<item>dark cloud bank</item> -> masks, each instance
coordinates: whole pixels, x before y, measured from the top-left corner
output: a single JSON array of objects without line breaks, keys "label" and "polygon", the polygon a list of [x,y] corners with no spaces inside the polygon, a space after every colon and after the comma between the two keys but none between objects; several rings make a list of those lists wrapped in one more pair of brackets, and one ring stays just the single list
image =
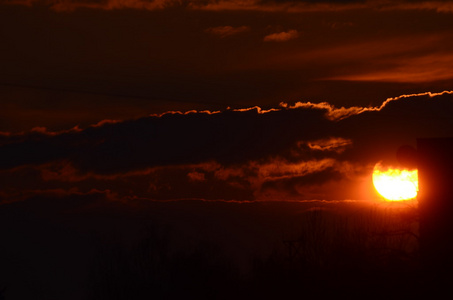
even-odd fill
[{"label": "dark cloud bank", "polygon": [[3,200],[7,201],[9,197],[49,190],[75,191],[86,194],[93,190],[109,191],[120,198],[175,199],[191,198],[232,200],[289,199],[295,200],[318,199],[327,200],[356,199],[361,196],[359,185],[370,175],[374,164],[380,161],[396,166],[395,154],[399,146],[406,144],[414,145],[417,137],[451,137],[453,102],[451,92],[400,96],[386,101],[380,108],[336,108],[326,104],[297,103],[293,106],[285,104],[278,108],[266,111],[256,108],[218,112],[176,112],[121,122],[105,121],[83,130],[75,129],[58,133],[49,133],[43,128],[26,133],[13,135],[5,133],[1,136],[0,161],[1,175],[4,179]]}]

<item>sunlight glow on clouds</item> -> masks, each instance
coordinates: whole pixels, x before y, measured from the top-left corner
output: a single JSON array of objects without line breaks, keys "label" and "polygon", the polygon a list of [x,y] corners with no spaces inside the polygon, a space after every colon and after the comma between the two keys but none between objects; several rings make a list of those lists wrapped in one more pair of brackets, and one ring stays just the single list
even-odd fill
[{"label": "sunlight glow on clouds", "polygon": [[[74,191],[87,195],[93,190],[110,191],[119,199],[143,199],[166,200],[187,198],[228,200],[286,199],[351,199],[355,186],[368,180],[376,161],[393,161],[399,143],[412,144],[418,136],[451,136],[453,101],[452,92],[435,93],[450,88],[453,70],[452,1],[358,0],[335,1],[249,0],[5,0],[1,2],[0,17],[6,47],[1,47],[2,67],[0,74],[0,189],[2,198],[22,199],[40,191]],[[18,23],[16,15],[24,16]]]},{"label": "sunlight glow on clouds", "polygon": [[296,176],[303,176],[309,174],[318,172],[326,169],[333,166],[335,162],[333,159],[311,160],[307,161],[303,161],[295,163],[286,162],[285,160],[278,159],[265,164],[254,163],[251,165],[258,169],[258,176],[264,180],[277,179],[288,178]]},{"label": "sunlight glow on clouds", "polygon": [[0,143],[0,181],[4,185],[2,197],[19,200],[42,191],[77,189],[77,193],[88,193],[94,189],[109,192],[113,199],[155,199],[159,200],[184,199],[262,200],[267,199],[308,200],[313,199],[334,200],[358,198],[357,186],[362,186],[372,171],[376,161],[391,161],[396,159],[396,150],[402,143],[413,143],[418,136],[449,135],[452,127],[453,91],[439,93],[423,93],[389,98],[378,107],[337,108],[327,103],[316,104],[310,103],[282,104],[280,108],[263,110],[257,108],[208,113],[168,113],[134,120],[98,123],[92,127],[49,134],[43,127],[27,133],[1,135]]},{"label": "sunlight glow on clouds", "polygon": [[325,151],[334,151],[338,153],[344,152],[348,146],[352,145],[352,141],[349,139],[345,139],[340,137],[334,138],[336,137],[331,137],[333,138],[324,139],[313,141],[306,142],[306,143],[310,149],[314,150]]},{"label": "sunlight glow on clouds", "polygon": [[355,115],[367,110],[367,108],[361,107],[350,107],[346,108],[344,107],[338,108],[326,102],[317,103],[305,102],[297,102],[293,105],[289,105],[285,102],[281,102],[279,106],[291,109],[300,108],[307,108],[326,111],[325,116],[330,120],[334,121],[343,119],[348,117],[352,115]]}]

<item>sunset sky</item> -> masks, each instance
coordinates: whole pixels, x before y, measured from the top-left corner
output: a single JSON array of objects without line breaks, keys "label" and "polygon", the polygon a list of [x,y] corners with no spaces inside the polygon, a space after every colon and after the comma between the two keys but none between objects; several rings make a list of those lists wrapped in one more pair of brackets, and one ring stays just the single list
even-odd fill
[{"label": "sunset sky", "polygon": [[30,1],[8,0],[1,4],[0,86],[2,197],[5,201],[43,192],[74,193],[102,192],[119,199],[219,199],[223,200],[304,199],[355,199],[366,196],[360,183],[367,180],[374,164],[383,159],[393,163],[396,149],[403,144],[415,145],[416,137],[451,136],[453,95],[449,92],[453,75],[453,3],[449,1],[90,1]]},{"label": "sunset sky", "polygon": [[236,0],[0,0],[0,203],[16,203],[50,198],[77,202],[77,209],[104,201],[123,204],[159,200],[223,200],[228,201],[293,200],[369,200],[377,197],[370,180],[375,163],[397,166],[396,151],[403,144],[415,146],[416,138],[453,136],[453,1],[356,1]]}]

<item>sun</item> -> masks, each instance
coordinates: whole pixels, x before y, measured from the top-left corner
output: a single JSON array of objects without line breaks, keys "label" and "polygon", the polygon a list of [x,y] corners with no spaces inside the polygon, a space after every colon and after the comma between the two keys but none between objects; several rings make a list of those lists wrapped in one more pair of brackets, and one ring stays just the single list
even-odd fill
[{"label": "sun", "polygon": [[375,165],[373,172],[373,177],[372,177],[374,186],[379,193],[388,201],[394,201],[409,200],[414,198],[417,196],[418,188],[418,175],[417,170],[404,170],[392,168],[385,168],[379,163]]}]

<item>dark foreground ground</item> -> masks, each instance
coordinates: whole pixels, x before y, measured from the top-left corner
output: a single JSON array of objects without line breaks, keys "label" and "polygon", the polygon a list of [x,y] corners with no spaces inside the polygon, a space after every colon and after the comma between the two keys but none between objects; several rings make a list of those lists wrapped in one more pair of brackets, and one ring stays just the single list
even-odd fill
[{"label": "dark foreground ground", "polygon": [[258,202],[252,203],[191,201],[122,203],[102,200],[93,195],[92,198],[74,196],[70,199],[39,197],[0,206],[0,290],[3,286],[5,299],[252,299],[339,297],[344,295],[350,298],[405,298],[445,292],[450,274],[429,274],[421,267],[418,246],[416,209],[410,205],[382,207],[361,202]]}]

